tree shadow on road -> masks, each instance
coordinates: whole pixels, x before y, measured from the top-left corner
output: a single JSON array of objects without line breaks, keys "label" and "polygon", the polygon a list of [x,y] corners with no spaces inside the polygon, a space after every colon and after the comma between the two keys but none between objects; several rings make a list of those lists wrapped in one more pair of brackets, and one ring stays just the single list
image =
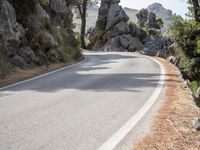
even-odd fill
[{"label": "tree shadow on road", "polygon": [[[89,54],[88,57],[88,61],[83,64],[85,65],[80,65],[70,68],[66,70],[60,71],[50,75],[39,78],[39,79],[28,82],[21,84],[15,86],[5,90],[17,92],[20,91],[27,91],[47,92],[52,93],[61,90],[72,89],[84,91],[96,91],[94,92],[109,91],[122,92],[124,91],[141,92],[145,89],[151,88],[155,88],[158,84],[159,79],[161,74],[157,73],[116,73],[108,74],[101,72],[111,68],[106,66],[106,64],[116,63],[120,60],[124,60],[131,59],[129,60],[140,59],[145,59],[140,57],[134,56],[125,56],[117,54],[106,54],[102,56],[104,57],[99,58],[99,54]],[[164,76],[174,76],[172,75],[166,75]],[[174,82],[179,82],[177,81],[171,81]]]}]

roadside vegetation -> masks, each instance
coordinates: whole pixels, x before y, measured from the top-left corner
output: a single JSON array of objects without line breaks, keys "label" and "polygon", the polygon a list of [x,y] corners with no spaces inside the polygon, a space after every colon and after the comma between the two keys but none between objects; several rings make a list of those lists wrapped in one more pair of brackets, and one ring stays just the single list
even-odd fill
[{"label": "roadside vegetation", "polygon": [[[189,11],[188,15],[190,18],[189,20],[185,20],[179,16],[175,16],[171,28],[172,33],[174,40],[178,47],[176,48],[175,52],[176,56],[179,61],[178,66],[179,68],[182,72],[185,78],[189,80],[188,83],[193,93],[193,95],[196,95],[197,90],[200,85],[200,6],[199,8],[200,1],[198,0],[190,0],[188,1],[189,7]],[[200,100],[198,96],[196,96],[196,100],[200,107]]]},{"label": "roadside vegetation", "polygon": [[8,74],[10,71],[10,65],[9,65],[7,60],[5,60],[5,59],[1,53],[0,54],[0,78],[4,78],[6,74]]}]

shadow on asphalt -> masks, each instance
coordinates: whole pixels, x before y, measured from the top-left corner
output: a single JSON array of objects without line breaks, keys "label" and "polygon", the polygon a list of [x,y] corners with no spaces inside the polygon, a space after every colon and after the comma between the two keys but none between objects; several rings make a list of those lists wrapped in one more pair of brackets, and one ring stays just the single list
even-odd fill
[{"label": "shadow on asphalt", "polygon": [[[105,91],[114,91],[118,92],[126,91],[137,92],[141,92],[143,87],[155,87],[158,85],[158,81],[161,74],[153,73],[132,73],[134,74],[129,73],[117,74],[118,73],[112,74],[107,74],[99,73],[89,74],[85,73],[85,74],[79,73],[82,72],[99,71],[103,70],[110,69],[109,67],[99,67],[100,65],[112,63],[116,63],[120,60],[134,59],[139,58],[134,56],[125,56],[117,54],[105,54],[101,59],[97,59],[99,56],[99,54],[89,54],[88,57],[88,61],[83,64],[85,65],[80,65],[70,68],[66,70],[57,72],[53,74],[39,78],[39,79],[28,82],[21,84],[15,86],[4,90],[5,91],[11,91],[15,92],[22,91],[27,91],[47,92],[51,93],[57,91],[67,89],[73,89],[85,91],[94,91],[98,92]],[[164,76],[175,76],[173,75],[167,74]],[[178,82],[180,81],[175,81],[169,80],[172,82]]]}]

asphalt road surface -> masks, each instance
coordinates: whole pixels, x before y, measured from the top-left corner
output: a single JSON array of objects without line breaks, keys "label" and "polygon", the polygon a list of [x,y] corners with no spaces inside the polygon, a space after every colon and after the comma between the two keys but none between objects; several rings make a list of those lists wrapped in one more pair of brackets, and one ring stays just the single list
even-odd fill
[{"label": "asphalt road surface", "polygon": [[79,64],[39,78],[15,85],[2,89],[0,93],[0,150],[95,150],[100,148],[111,137],[133,116],[137,113],[151,96],[157,86],[160,79],[160,74],[161,70],[158,64],[152,60],[138,55],[127,53],[108,52],[108,53],[103,52],[95,53],[86,53],[87,60]]}]

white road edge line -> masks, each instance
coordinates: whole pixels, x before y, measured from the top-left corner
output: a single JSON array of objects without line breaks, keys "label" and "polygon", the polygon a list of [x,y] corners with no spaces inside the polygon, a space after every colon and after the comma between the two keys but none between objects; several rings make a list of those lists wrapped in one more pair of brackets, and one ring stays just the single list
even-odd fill
[{"label": "white road edge line", "polygon": [[160,78],[155,90],[151,96],[143,106],[140,110],[139,109],[135,115],[133,116],[113,135],[103,144],[97,149],[100,150],[113,150],[125,137],[134,127],[142,118],[150,109],[153,105],[159,96],[164,86],[165,78],[165,71],[163,66],[156,60],[152,58],[149,58],[156,62],[159,66],[161,70],[160,73],[161,73]]},{"label": "white road edge line", "polygon": [[38,79],[45,76],[58,72],[62,71],[69,68],[82,64],[88,60],[89,59],[85,56],[84,55],[84,60],[81,61],[81,62],[70,65],[63,68],[52,71],[38,76],[25,80],[18,82],[17,82],[13,84],[8,85],[0,88],[0,91],[4,90],[8,88],[10,88],[14,86],[19,85],[23,83],[25,83],[33,80]]}]

